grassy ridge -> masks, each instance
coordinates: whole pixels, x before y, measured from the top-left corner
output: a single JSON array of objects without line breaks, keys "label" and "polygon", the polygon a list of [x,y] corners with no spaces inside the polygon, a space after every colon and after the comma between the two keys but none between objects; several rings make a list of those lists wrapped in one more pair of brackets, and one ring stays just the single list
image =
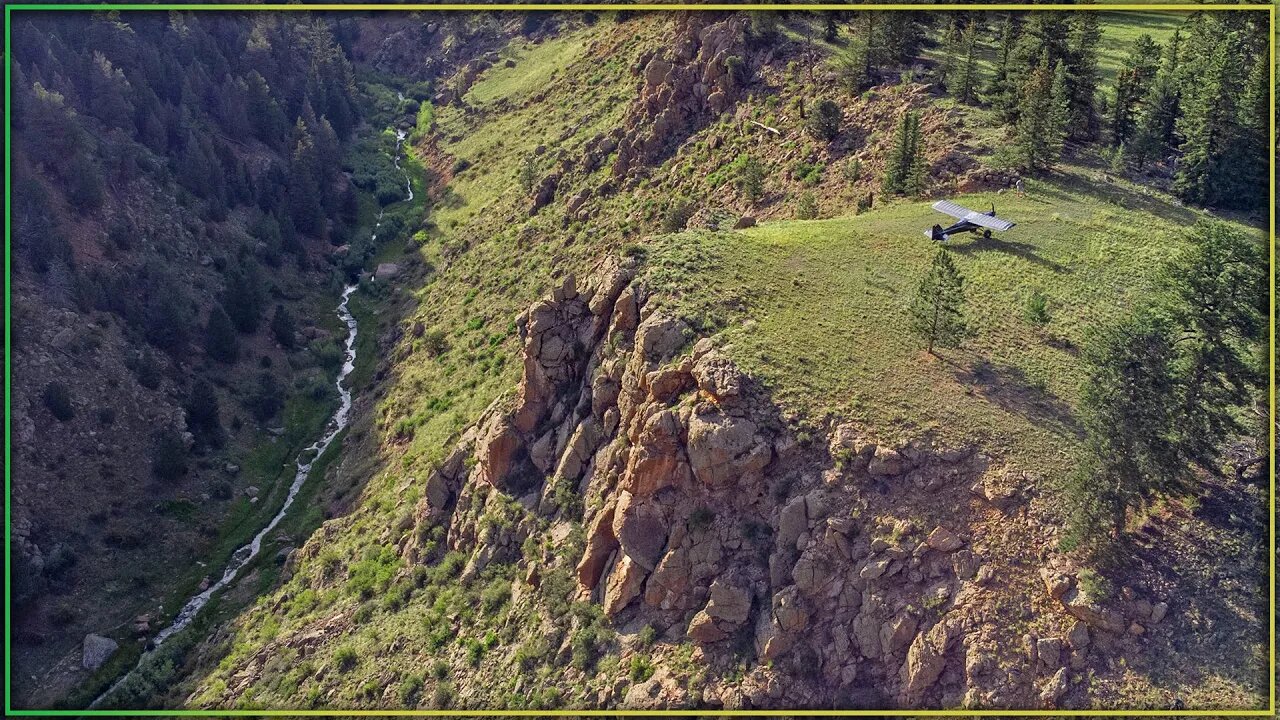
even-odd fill
[{"label": "grassy ridge", "polygon": [[[1145,194],[1135,187],[1092,183],[1081,167],[1048,181],[1030,183],[1025,198],[1010,193],[961,196],[956,201],[983,211],[995,202],[1000,215],[1017,221],[1017,228],[988,239],[962,234],[947,244],[967,282],[968,319],[976,335],[959,350],[944,350],[934,359],[908,331],[908,304],[935,248],[922,232],[943,218],[924,201],[899,204],[854,217],[771,223],[743,232],[683,234],[667,238],[652,255],[653,276],[674,309],[711,326],[728,325],[723,336],[741,363],[768,384],[785,408],[812,419],[838,415],[860,420],[891,437],[932,433],[953,441],[976,441],[1041,465],[1056,463],[1078,432],[1072,414],[1081,377],[1076,351],[1087,327],[1114,316],[1154,289],[1155,270],[1183,246],[1181,226],[1200,216],[1165,197]],[[1052,320],[1042,331],[1021,317],[1028,297],[1036,289],[1048,295]]]}]

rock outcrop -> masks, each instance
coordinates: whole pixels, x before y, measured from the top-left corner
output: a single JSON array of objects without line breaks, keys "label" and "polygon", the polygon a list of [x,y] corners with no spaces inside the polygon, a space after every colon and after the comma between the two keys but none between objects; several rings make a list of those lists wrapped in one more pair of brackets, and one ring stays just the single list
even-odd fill
[{"label": "rock outcrop", "polygon": [[[727,671],[744,646],[755,650],[750,672],[740,685],[711,684],[704,695],[738,707],[813,707],[839,703],[875,687],[875,706],[1043,707],[1063,703],[1068,669],[1082,667],[1089,657],[1092,632],[1124,632],[1128,621],[1085,596],[1071,575],[1046,568],[1039,581],[1063,611],[1062,633],[1022,641],[1007,634],[1008,623],[986,609],[1004,579],[994,567],[983,536],[956,504],[1007,519],[1019,474],[998,468],[972,449],[878,441],[868,429],[848,423],[832,427],[825,442],[798,441],[766,394],[713,341],[696,337],[684,320],[658,307],[630,265],[609,264],[581,286],[570,277],[516,322],[523,342],[522,377],[514,396],[496,401],[427,480],[416,519],[448,527],[442,542],[434,546],[413,532],[401,550],[412,560],[431,562],[430,546],[468,552],[467,578],[494,562],[528,562],[526,585],[538,584],[561,560],[520,550],[525,541],[549,533],[555,547],[565,546],[580,522],[581,538],[565,565],[579,600],[596,603],[616,628],[653,627],[666,637],[687,640],[709,668]],[[683,686],[670,680],[659,663],[654,677],[610,696],[623,707],[674,708],[695,702]],[[531,517],[496,529],[480,519],[511,500],[533,511]],[[1007,648],[1013,649],[1028,672],[1007,675]],[[1148,624],[1158,611],[1148,604],[1139,620]]]},{"label": "rock outcrop", "polygon": [[634,69],[643,82],[639,98],[629,111],[624,123],[627,133],[618,145],[612,173],[617,177],[625,176],[635,168],[654,164],[677,146],[679,141],[733,105],[742,89],[745,68],[744,35],[747,17],[740,15],[714,20],[700,12],[679,16],[673,40],[668,50],[650,56]]}]

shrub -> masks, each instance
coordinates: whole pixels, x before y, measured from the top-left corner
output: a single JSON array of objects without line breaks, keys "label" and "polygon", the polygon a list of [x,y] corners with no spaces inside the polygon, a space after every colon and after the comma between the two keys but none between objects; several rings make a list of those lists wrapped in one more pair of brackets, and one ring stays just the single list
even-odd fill
[{"label": "shrub", "polygon": [[830,141],[836,138],[839,134],[842,118],[842,112],[839,106],[828,98],[820,101],[806,120],[805,128],[812,138],[822,141]]},{"label": "shrub", "polygon": [[639,632],[638,637],[640,644],[644,647],[649,647],[655,642],[657,635],[656,629],[651,625],[645,625]]},{"label": "shrub", "polygon": [[804,184],[811,187],[818,185],[821,181],[824,171],[822,164],[815,162],[812,163],[801,161],[795,164],[794,169],[794,176]]},{"label": "shrub", "polygon": [[1024,307],[1023,316],[1026,321],[1031,324],[1038,327],[1042,327],[1048,324],[1051,318],[1048,309],[1048,299],[1043,292],[1037,289],[1028,297]]},{"label": "shrub", "polygon": [[813,219],[817,217],[818,211],[816,200],[813,192],[807,192],[802,194],[797,204],[796,213],[796,218],[804,220]]},{"label": "shrub", "polygon": [[448,344],[444,331],[436,328],[425,331],[421,339],[423,349],[430,357],[437,357],[448,351]]},{"label": "shrub", "polygon": [[510,583],[501,578],[493,578],[482,592],[480,600],[482,608],[487,612],[491,613],[495,612],[508,602],[511,592]]},{"label": "shrub", "polygon": [[1091,568],[1083,568],[1078,575],[1078,579],[1081,589],[1092,598],[1098,600],[1106,600],[1112,595],[1113,589],[1110,582],[1104,577]]},{"label": "shrub", "polygon": [[693,203],[684,199],[678,199],[669,206],[663,218],[662,229],[663,233],[675,233],[684,230],[694,211]]},{"label": "shrub", "polygon": [[359,659],[358,655],[355,649],[348,645],[345,645],[338,648],[334,654],[334,660],[336,668],[341,672],[345,673],[351,671],[358,665]]},{"label": "shrub", "polygon": [[715,517],[715,512],[704,506],[700,506],[693,511],[689,517],[689,527],[694,530],[700,530],[705,529],[710,526]]},{"label": "shrub", "polygon": [[[433,691],[432,703],[434,708],[441,709],[449,708],[453,703],[455,695],[452,685],[445,683],[439,683]],[[529,14],[534,16],[534,13]]]},{"label": "shrub", "polygon": [[180,436],[172,429],[159,434],[153,443],[151,457],[153,475],[161,480],[172,481],[185,474],[187,470],[186,449]]},{"label": "shrub", "polygon": [[153,390],[158,389],[162,379],[160,366],[150,351],[145,349],[126,363],[129,368],[134,374],[138,382],[142,387]]},{"label": "shrub", "polygon": [[276,415],[284,405],[284,391],[274,375],[269,372],[262,372],[259,376],[257,389],[254,396],[250,400],[250,409],[257,420],[261,422],[268,420]]},{"label": "shrub", "polygon": [[54,381],[47,384],[43,393],[43,402],[54,418],[61,422],[68,422],[74,417],[75,411],[69,391],[63,384]]},{"label": "shrub", "polygon": [[397,693],[399,700],[402,705],[408,706],[414,703],[420,692],[423,685],[423,678],[417,674],[411,674],[403,679],[399,685]]},{"label": "shrub", "polygon": [[628,676],[634,682],[638,683],[647,681],[654,673],[655,669],[651,661],[638,655],[635,655],[631,658]]},{"label": "shrub", "polygon": [[847,183],[852,184],[856,183],[861,178],[862,172],[862,165],[860,160],[856,158],[849,161],[842,166],[842,174],[843,178]]}]

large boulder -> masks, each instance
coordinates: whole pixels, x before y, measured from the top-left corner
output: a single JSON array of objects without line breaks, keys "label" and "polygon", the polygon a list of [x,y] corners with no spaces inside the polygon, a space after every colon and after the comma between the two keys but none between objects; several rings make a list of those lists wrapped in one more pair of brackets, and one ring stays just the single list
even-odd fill
[{"label": "large boulder", "polygon": [[733,362],[717,353],[713,352],[705,355],[693,365],[692,374],[700,390],[715,402],[723,406],[731,406],[739,400],[742,392],[743,376]]},{"label": "large boulder", "polygon": [[614,616],[620,612],[635,598],[640,594],[643,582],[648,573],[640,564],[627,555],[621,554],[609,576],[604,596],[604,609],[607,615]]},{"label": "large boulder", "polygon": [[750,592],[717,578],[710,587],[710,597],[706,607],[694,616],[687,633],[690,638],[698,642],[705,643],[717,642],[727,638],[746,622],[750,612],[751,602]]},{"label": "large boulder", "polygon": [[642,321],[636,331],[636,347],[647,359],[659,361],[670,357],[690,339],[692,332],[686,323],[679,319],[660,314],[654,314]]},{"label": "large boulder", "polygon": [[83,640],[82,657],[82,665],[86,670],[95,671],[108,661],[120,646],[115,640],[95,634],[87,634]]},{"label": "large boulder", "polygon": [[900,671],[900,679],[902,684],[900,701],[905,705],[914,705],[918,703],[922,695],[936,683],[946,666],[946,654],[958,628],[944,619],[916,637],[909,648],[906,659]]},{"label": "large boulder", "polygon": [[615,505],[611,505],[599,513],[595,518],[588,536],[584,553],[576,568],[579,585],[586,589],[594,589],[599,582],[607,564],[620,545],[613,531],[613,524]]},{"label": "large boulder", "polygon": [[953,552],[959,549],[964,545],[964,541],[955,533],[945,527],[939,526],[927,537],[926,542],[930,548],[943,552]]},{"label": "large boulder", "polygon": [[522,437],[504,416],[494,415],[477,443],[477,458],[481,479],[500,489],[507,489],[509,477],[516,466],[517,454],[522,446]]},{"label": "large boulder", "polygon": [[772,446],[756,436],[756,425],[748,420],[714,413],[709,415],[696,415],[690,419],[687,449],[694,476],[701,482],[712,488],[721,488],[733,484],[744,485],[759,479],[761,473],[772,457]]},{"label": "large boulder", "polygon": [[646,419],[630,453],[627,466],[621,481],[622,488],[638,497],[647,497],[664,488],[676,485],[689,477],[690,470],[682,452],[680,439],[683,428],[678,416],[670,410],[663,408]]},{"label": "large boulder", "polygon": [[712,617],[722,622],[734,625],[740,625],[746,621],[750,612],[751,602],[751,596],[748,591],[717,578],[712,584],[706,612]]},{"label": "large boulder", "polygon": [[1069,590],[1061,597],[1060,601],[1067,612],[1092,627],[1118,634],[1126,632],[1127,623],[1123,615],[1117,611],[1104,606],[1077,585]]},{"label": "large boulder", "polygon": [[661,512],[656,505],[640,501],[631,493],[623,491],[618,500],[613,521],[613,533],[617,538],[623,552],[647,571],[653,571],[661,557],[667,538],[667,526]]}]

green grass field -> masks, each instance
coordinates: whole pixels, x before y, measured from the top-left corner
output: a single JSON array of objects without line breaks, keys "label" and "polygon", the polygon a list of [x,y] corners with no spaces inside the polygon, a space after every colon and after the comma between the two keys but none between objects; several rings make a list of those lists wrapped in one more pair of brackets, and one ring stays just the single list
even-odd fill
[{"label": "green grass field", "polygon": [[[1074,443],[1078,430],[1072,413],[1082,375],[1076,354],[1087,327],[1119,314],[1153,289],[1156,269],[1183,246],[1181,226],[1199,216],[1163,197],[1094,180],[1088,170],[1074,168],[1050,181],[1031,182],[1026,196],[983,194],[957,197],[958,202],[985,211],[994,201],[1000,214],[1016,221],[1018,227],[989,239],[963,234],[947,244],[967,282],[968,318],[976,335],[957,350],[944,349],[932,358],[909,330],[908,305],[936,247],[922,235],[932,223],[947,221],[924,201],[897,204],[855,217],[771,223],[744,232],[689,233],[668,237],[651,254],[652,278],[673,297],[673,308],[712,327],[727,324],[722,337],[738,361],[767,385],[784,408],[816,421],[835,413],[861,420],[887,440],[934,434],[948,441],[977,441],[990,448],[1050,464]],[[1022,318],[1027,297],[1037,289],[1048,295],[1052,320],[1045,329],[1036,329]]]}]

